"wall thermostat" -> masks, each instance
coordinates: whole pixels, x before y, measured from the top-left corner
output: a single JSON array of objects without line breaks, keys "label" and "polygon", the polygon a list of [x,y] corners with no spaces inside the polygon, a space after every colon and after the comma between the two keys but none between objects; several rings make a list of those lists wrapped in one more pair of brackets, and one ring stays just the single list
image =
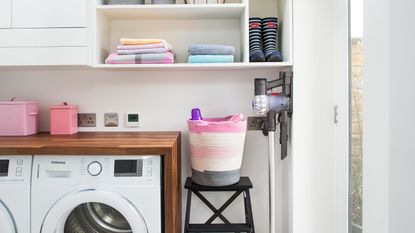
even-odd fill
[{"label": "wall thermostat", "polygon": [[137,127],[141,126],[139,124],[139,114],[137,113],[127,113],[126,118],[127,118],[126,121],[126,127]]}]

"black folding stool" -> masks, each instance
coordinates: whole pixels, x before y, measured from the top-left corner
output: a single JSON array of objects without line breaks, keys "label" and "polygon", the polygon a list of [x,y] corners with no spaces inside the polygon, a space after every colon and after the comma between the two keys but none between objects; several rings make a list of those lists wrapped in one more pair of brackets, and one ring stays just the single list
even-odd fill
[{"label": "black folding stool", "polygon": [[[184,233],[211,232],[216,232],[255,233],[251,202],[249,189],[254,188],[249,178],[250,177],[241,177],[239,183],[233,185],[221,187],[214,187],[198,185],[192,182],[191,178],[187,178],[184,188],[188,189],[187,204],[185,220]],[[192,194],[193,193],[210,209],[215,213],[203,224],[190,224],[190,218]],[[234,224],[229,222],[222,214],[225,209],[243,192],[245,215],[245,223],[240,223]],[[200,192],[228,192],[233,190],[235,193],[217,210]],[[221,224],[214,224],[213,221],[217,218],[221,219],[225,223]]]}]

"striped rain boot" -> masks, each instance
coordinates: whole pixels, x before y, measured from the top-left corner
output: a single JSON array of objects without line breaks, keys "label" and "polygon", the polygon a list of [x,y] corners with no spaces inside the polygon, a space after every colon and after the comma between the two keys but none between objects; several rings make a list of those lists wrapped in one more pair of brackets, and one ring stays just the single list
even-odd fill
[{"label": "striped rain boot", "polygon": [[267,17],[262,20],[262,36],[264,48],[265,57],[267,62],[282,62],[282,56],[280,52],[278,50],[278,18],[272,17]]},{"label": "striped rain boot", "polygon": [[265,56],[263,52],[262,37],[262,19],[260,18],[250,18],[249,21],[249,47],[250,45],[249,58],[250,62],[265,62]]}]

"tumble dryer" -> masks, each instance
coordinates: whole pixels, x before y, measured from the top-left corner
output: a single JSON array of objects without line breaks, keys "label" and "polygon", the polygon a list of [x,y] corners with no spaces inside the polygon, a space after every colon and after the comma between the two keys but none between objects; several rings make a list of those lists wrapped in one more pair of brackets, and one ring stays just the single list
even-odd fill
[{"label": "tumble dryer", "polygon": [[31,174],[32,156],[0,156],[0,233],[30,233],[30,184]]},{"label": "tumble dryer", "polygon": [[161,233],[162,229],[161,194],[161,156],[48,156],[34,156],[34,167],[32,181],[32,233]]}]

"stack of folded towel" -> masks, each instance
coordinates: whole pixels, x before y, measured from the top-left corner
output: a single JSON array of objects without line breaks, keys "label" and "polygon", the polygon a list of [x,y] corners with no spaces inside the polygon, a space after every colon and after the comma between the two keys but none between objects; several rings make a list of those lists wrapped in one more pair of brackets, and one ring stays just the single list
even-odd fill
[{"label": "stack of folded towel", "polygon": [[221,45],[215,45],[201,44],[199,45],[191,45],[189,48],[189,55],[190,53],[188,60],[189,63],[233,63],[234,61],[235,48],[231,46]]},{"label": "stack of folded towel", "polygon": [[117,46],[117,52],[111,53],[105,61],[106,64],[169,64],[174,63],[174,54],[172,50],[170,45],[163,40],[159,39],[136,39],[120,38],[121,45]]}]

